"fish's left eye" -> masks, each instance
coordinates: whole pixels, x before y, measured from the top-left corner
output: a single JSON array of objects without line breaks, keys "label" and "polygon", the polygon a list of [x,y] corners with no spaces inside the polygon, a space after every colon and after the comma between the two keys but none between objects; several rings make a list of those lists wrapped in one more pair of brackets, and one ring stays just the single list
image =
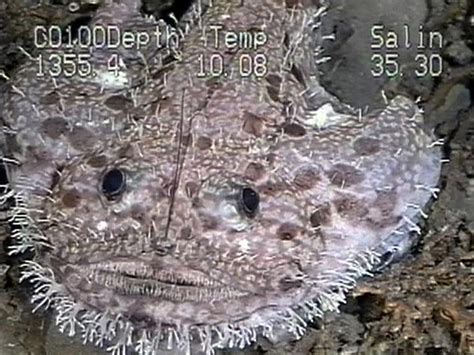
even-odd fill
[{"label": "fish's left eye", "polygon": [[102,178],[101,190],[104,195],[109,201],[113,201],[117,199],[125,190],[126,186],[126,177],[125,172],[121,169],[117,168],[113,168],[105,173]]},{"label": "fish's left eye", "polygon": [[251,218],[254,217],[258,209],[259,205],[259,196],[258,194],[253,188],[249,187],[243,187],[241,191],[240,199],[240,203],[244,212],[247,216]]}]

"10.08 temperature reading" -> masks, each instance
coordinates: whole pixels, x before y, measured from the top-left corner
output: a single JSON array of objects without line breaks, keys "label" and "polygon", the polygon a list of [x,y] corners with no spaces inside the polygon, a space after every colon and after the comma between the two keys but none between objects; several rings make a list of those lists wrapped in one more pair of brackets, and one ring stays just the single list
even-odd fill
[{"label": "10.08 temperature reading", "polygon": [[220,53],[214,53],[209,56],[202,54],[198,55],[199,69],[197,76],[201,78],[210,77],[227,77],[232,78],[234,74],[244,78],[252,76],[259,78],[263,77],[268,73],[267,64],[267,59],[264,53],[248,54],[245,53],[238,56],[236,64],[237,66],[237,73],[235,73],[235,69],[230,71],[230,72],[226,70],[226,66],[224,60],[224,56]]}]

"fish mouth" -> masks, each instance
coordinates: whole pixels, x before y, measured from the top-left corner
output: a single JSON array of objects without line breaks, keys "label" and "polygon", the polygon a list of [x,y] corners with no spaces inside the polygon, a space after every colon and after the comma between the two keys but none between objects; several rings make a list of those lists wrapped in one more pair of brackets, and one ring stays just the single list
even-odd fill
[{"label": "fish mouth", "polygon": [[141,261],[116,260],[111,260],[83,265],[73,265],[69,264],[65,267],[61,268],[67,280],[75,279],[74,285],[68,282],[73,289],[83,291],[88,293],[93,292],[103,293],[107,291],[112,291],[114,295],[121,297],[141,297],[174,302],[198,302],[223,301],[248,295],[249,293],[224,284],[211,278],[202,272],[172,263],[161,262],[155,265]]}]

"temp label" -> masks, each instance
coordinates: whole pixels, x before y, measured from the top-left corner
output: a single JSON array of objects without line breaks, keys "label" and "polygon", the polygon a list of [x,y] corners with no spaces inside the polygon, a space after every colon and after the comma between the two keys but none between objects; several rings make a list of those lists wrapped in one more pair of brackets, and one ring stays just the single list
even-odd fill
[{"label": "temp label", "polygon": [[[206,50],[198,54],[198,66],[197,77],[202,78],[216,77],[229,78],[236,76],[243,78],[255,77],[256,78],[261,78],[266,76],[268,72],[268,60],[264,51],[262,50],[268,41],[268,36],[265,31],[256,29],[252,31],[237,31],[226,29],[221,24],[216,24],[203,27],[201,39],[201,44]],[[230,63],[226,63],[226,53],[235,52],[238,54],[233,58]]]}]

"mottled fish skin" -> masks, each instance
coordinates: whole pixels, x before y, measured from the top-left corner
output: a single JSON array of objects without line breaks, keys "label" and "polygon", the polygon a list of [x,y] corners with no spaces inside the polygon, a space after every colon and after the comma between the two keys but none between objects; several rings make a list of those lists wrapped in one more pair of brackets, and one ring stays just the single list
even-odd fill
[{"label": "mottled fish skin", "polygon": [[[17,131],[14,150],[20,165],[12,176],[11,186],[25,202],[29,221],[17,234],[19,241],[35,240],[36,260],[26,263],[24,277],[37,282],[36,301],[54,302],[61,328],[83,327],[85,339],[101,344],[105,341],[114,344],[109,350],[134,349],[150,355],[172,336],[174,345],[190,353],[192,342],[199,343],[206,354],[218,347],[246,346],[259,334],[269,337],[283,327],[299,336],[306,326],[306,320],[335,309],[358,278],[378,263],[380,255],[400,248],[403,253],[411,242],[422,210],[436,190],[440,172],[441,156],[432,137],[423,131],[422,115],[414,102],[398,95],[382,111],[364,116],[339,114],[337,120],[318,128],[311,124],[321,113],[320,107],[335,100],[319,86],[313,53],[316,45],[314,29],[320,10],[309,1],[258,0],[250,2],[214,0],[212,6],[202,5],[204,12],[195,27],[186,34],[178,57],[162,65],[127,67],[127,75],[134,78],[134,87],[105,87],[95,80],[61,79],[62,105],[47,99],[55,90],[47,78],[36,79],[30,66],[22,67],[12,81],[25,95],[11,91],[6,100],[5,123]],[[237,33],[265,33],[267,41],[257,49],[233,48],[223,45],[225,31]],[[133,0],[121,5],[111,5],[103,11],[127,25],[138,22]],[[227,75],[199,77],[201,59],[222,58]],[[241,65],[243,60],[266,57],[266,75],[245,77]],[[116,194],[104,193],[104,179],[115,174]],[[214,47],[213,27],[222,25],[220,46]],[[29,189],[37,178],[46,189]],[[78,129],[87,137],[72,143]],[[85,116],[92,110],[92,124],[88,125]],[[25,186],[17,175],[30,177]],[[70,129],[56,131],[56,123]],[[95,61],[106,56],[99,51]],[[87,97],[78,95],[85,89]]]},{"label": "mottled fish skin", "polygon": [[[158,52],[155,46],[147,46],[140,52],[104,46],[96,48],[52,48],[54,41],[49,37],[43,37],[44,31],[37,31],[38,53],[31,57],[27,64],[19,67],[11,76],[7,82],[11,90],[6,95],[2,118],[2,125],[7,128],[4,133],[9,144],[9,155],[21,164],[21,170],[11,168],[12,180],[18,181],[27,176],[38,186],[33,193],[43,192],[53,184],[52,178],[56,170],[67,162],[84,155],[103,145],[104,137],[112,137],[132,124],[132,117],[140,113],[131,109],[133,102],[130,91],[122,88],[139,85],[144,81],[144,59],[152,57]],[[128,0],[119,4],[112,4],[97,13],[89,26],[105,29],[117,26],[124,30],[152,33],[158,26],[163,32],[165,24],[149,21],[145,21],[138,11],[137,1]],[[121,57],[128,70],[116,77],[111,69],[113,62],[107,63],[115,54]],[[81,75],[80,71],[86,70],[84,62],[90,63],[97,75]],[[66,54],[74,56],[68,60],[76,65],[76,71],[66,62],[59,63],[59,57],[63,62]],[[73,75],[49,75],[49,70],[57,71],[70,71]],[[89,60],[79,59],[79,55],[90,54]]]}]

